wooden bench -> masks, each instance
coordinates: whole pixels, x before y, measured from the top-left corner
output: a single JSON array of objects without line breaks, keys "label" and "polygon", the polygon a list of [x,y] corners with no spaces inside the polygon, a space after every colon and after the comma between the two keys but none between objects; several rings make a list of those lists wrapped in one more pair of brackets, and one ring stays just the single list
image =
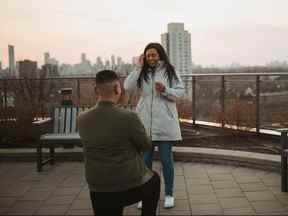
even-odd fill
[{"label": "wooden bench", "polygon": [[[55,158],[55,147],[61,146],[68,147],[81,146],[81,141],[79,136],[78,131],[76,120],[79,113],[89,109],[88,105],[85,107],[64,106],[60,107],[55,107],[53,113],[53,132],[40,136],[40,139],[37,145],[37,171],[40,172],[42,171],[42,167],[47,163],[54,164]],[[49,153],[48,158],[44,160],[43,155],[43,151],[42,153],[43,148],[49,148]],[[134,109],[134,105],[121,105],[122,108],[132,110]]]},{"label": "wooden bench", "polygon": [[[42,171],[42,167],[49,162],[50,164],[54,164],[55,158],[55,147],[61,146],[68,147],[73,147],[76,145],[81,145],[80,137],[79,137],[77,125],[76,120],[79,113],[89,108],[87,107],[61,106],[63,107],[55,107],[53,111],[53,132],[51,133],[45,134],[41,136],[37,146],[37,170],[38,172]],[[47,159],[43,159],[43,151],[42,153],[43,148],[49,148],[49,155]]]}]

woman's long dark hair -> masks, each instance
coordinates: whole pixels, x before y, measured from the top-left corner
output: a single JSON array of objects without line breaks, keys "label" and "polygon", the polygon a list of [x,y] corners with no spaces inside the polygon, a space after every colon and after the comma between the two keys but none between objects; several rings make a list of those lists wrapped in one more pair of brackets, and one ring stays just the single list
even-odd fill
[{"label": "woman's long dark hair", "polygon": [[142,87],[143,80],[145,80],[147,82],[149,79],[148,75],[149,69],[149,65],[147,62],[146,57],[146,53],[148,49],[150,49],[154,48],[158,52],[160,60],[164,62],[165,71],[165,75],[168,81],[170,86],[172,85],[172,82],[174,78],[177,82],[179,80],[177,76],[174,68],[169,61],[168,57],[164,49],[161,44],[157,43],[150,43],[145,47],[144,52],[143,65],[141,69],[141,71],[139,77],[137,81],[137,87],[140,88]]}]

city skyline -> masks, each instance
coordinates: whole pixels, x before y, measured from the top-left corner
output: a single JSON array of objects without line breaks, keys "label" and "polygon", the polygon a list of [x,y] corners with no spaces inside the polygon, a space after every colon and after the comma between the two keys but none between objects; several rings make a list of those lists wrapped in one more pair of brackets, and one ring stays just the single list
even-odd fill
[{"label": "city skyline", "polygon": [[0,16],[0,59],[3,68],[8,66],[8,52],[7,47],[10,43],[15,46],[15,60],[31,59],[43,64],[43,53],[48,52],[62,63],[74,64],[78,62],[80,53],[86,53],[88,58],[95,63],[97,56],[107,59],[113,54],[122,57],[125,62],[131,62],[132,57],[139,55],[143,50],[146,44],[153,41],[160,42],[160,35],[166,31],[167,24],[173,22],[180,22],[185,24],[185,28],[191,33],[191,48],[193,63],[203,65],[228,65],[232,63],[239,63],[243,65],[263,65],[273,60],[288,61],[288,44],[285,40],[288,36],[288,15],[286,11],[288,2],[284,0],[277,0],[277,4],[274,0],[224,0],[212,1],[204,0],[200,2],[195,0],[169,1],[157,0],[135,1],[129,0],[122,2],[114,0],[96,1],[88,0],[84,2],[79,0],[70,1],[66,0],[58,1],[54,0],[44,1],[28,0],[24,2],[20,0],[2,0],[0,4],[1,11]]}]

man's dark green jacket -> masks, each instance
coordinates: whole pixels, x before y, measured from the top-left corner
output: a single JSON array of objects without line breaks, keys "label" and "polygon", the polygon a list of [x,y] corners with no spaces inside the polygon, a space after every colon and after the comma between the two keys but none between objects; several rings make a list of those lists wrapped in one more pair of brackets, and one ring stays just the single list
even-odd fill
[{"label": "man's dark green jacket", "polygon": [[114,192],[127,190],[145,183],[147,177],[152,176],[151,171],[145,166],[143,158],[143,152],[149,150],[152,146],[149,138],[147,137],[145,129],[136,113],[116,107],[112,102],[106,101],[101,101],[92,108],[87,111],[80,114],[78,118],[78,122],[79,132],[83,146],[83,150],[85,162],[85,174],[90,190],[98,192]]}]

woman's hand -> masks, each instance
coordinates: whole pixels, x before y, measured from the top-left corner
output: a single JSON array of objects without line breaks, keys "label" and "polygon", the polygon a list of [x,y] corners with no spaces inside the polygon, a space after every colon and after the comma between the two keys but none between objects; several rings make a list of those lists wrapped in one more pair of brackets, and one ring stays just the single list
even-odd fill
[{"label": "woman's hand", "polygon": [[142,67],[144,63],[144,54],[141,54],[138,58],[138,64],[137,62],[138,67]]},{"label": "woman's hand", "polygon": [[164,85],[160,82],[155,82],[155,88],[158,93],[160,93],[165,92],[166,88],[165,85]]}]

